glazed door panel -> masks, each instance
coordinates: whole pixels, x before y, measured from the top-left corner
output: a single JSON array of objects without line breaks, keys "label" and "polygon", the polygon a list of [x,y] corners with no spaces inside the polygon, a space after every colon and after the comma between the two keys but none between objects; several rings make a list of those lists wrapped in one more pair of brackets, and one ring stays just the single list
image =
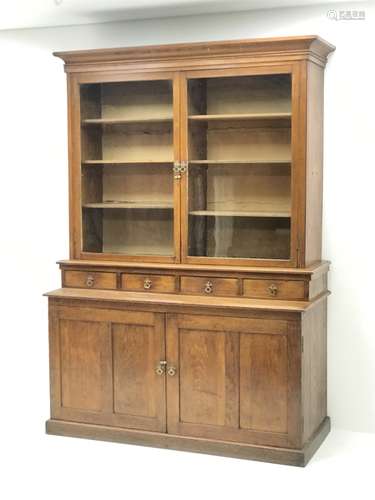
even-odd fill
[{"label": "glazed door panel", "polygon": [[181,80],[181,158],[188,167],[182,181],[181,219],[182,223],[182,261],[194,264],[205,263],[249,265],[295,266],[297,258],[295,195],[297,188],[297,173],[303,166],[297,152],[295,131],[301,128],[297,87],[299,80],[299,74],[293,65],[281,65],[266,69],[261,67],[214,70],[191,71],[183,73]]},{"label": "glazed door panel", "polygon": [[70,78],[70,93],[71,127],[75,142],[71,152],[71,167],[77,182],[72,186],[75,204],[72,216],[73,240],[73,257],[86,258],[157,262],[180,262],[180,183],[174,180],[174,165],[179,159],[179,81],[176,73],[166,72],[156,72],[146,74],[131,74],[121,73],[101,75],[93,74],[74,76]]},{"label": "glazed door panel", "polygon": [[168,315],[167,326],[167,352],[168,366],[176,367],[176,375],[167,377],[168,432],[172,433],[206,438],[283,446],[295,446],[299,439],[298,419],[300,345],[297,330],[286,321],[187,315]]},{"label": "glazed door panel", "polygon": [[161,359],[165,359],[164,315],[154,313],[68,307],[58,307],[51,310],[51,332],[50,337],[52,418],[149,430],[165,431],[165,377],[156,376],[155,369]]}]

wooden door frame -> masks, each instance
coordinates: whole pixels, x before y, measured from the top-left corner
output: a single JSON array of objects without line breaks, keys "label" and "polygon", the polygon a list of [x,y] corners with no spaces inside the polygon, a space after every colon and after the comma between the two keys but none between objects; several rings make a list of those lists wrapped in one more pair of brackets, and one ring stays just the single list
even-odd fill
[{"label": "wooden door frame", "polygon": [[305,83],[301,68],[301,63],[293,63],[257,64],[249,66],[234,67],[223,69],[216,69],[181,71],[180,79],[181,83],[181,136],[180,140],[181,148],[181,161],[188,161],[188,97],[187,80],[195,78],[204,78],[227,77],[281,74],[291,74],[292,79],[291,88],[292,99],[291,138],[291,216],[290,259],[269,259],[202,257],[188,256],[188,174],[183,175],[181,186],[181,262],[188,264],[221,265],[261,267],[297,267],[300,263],[300,253],[304,243],[305,225],[305,146],[306,141],[305,128],[305,122],[306,110],[304,106],[305,92]]},{"label": "wooden door frame", "polygon": [[[69,73],[67,77],[68,95],[68,134],[69,168],[69,220],[70,242],[70,258],[84,260],[107,260],[137,262],[164,263],[179,263],[181,253],[180,244],[181,240],[180,231],[180,183],[174,181],[173,186],[174,213],[173,228],[174,248],[175,256],[138,256],[106,253],[84,252],[82,246],[82,204],[81,165],[81,123],[80,100],[80,84],[140,81],[169,80],[173,83],[173,139],[174,161],[171,165],[180,160],[180,88],[178,71],[131,72],[127,71],[120,71],[112,72],[101,72]],[[172,170],[170,175],[174,175]]]}]

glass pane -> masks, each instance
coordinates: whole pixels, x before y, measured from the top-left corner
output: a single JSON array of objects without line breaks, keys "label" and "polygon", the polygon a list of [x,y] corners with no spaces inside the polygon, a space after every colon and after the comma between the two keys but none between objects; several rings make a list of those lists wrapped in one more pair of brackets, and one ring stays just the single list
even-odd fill
[{"label": "glass pane", "polygon": [[137,255],[174,256],[173,231],[173,154],[173,102],[172,81],[149,81],[94,84],[81,85],[81,98],[82,200],[83,251]]},{"label": "glass pane", "polygon": [[189,241],[189,256],[245,258],[290,259],[291,175],[291,75],[270,75],[200,79],[189,81],[189,217],[188,221]]}]

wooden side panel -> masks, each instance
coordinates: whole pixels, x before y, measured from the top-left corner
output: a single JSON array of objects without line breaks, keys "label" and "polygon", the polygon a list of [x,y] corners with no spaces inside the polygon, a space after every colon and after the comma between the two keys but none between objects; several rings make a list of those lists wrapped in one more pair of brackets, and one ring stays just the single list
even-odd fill
[{"label": "wooden side panel", "polygon": [[307,266],[321,259],[322,233],[323,159],[323,137],[324,73],[324,69],[310,62],[305,64],[307,65],[307,103],[306,160],[306,232],[305,265]]},{"label": "wooden side panel", "polygon": [[240,428],[283,433],[287,433],[288,391],[288,362],[287,339],[286,335],[279,335],[241,334],[240,339],[240,399],[241,403],[240,416]]},{"label": "wooden side panel", "polygon": [[[191,315],[168,315],[167,326],[167,363],[176,367],[176,375],[167,378],[168,432],[181,435],[284,447],[299,446],[301,440],[300,429],[301,414],[300,403],[300,341],[298,324],[287,323],[279,319],[268,320],[269,332],[256,331],[257,322],[237,318]],[[255,331],[248,327],[253,324]]]},{"label": "wooden side panel", "polygon": [[320,301],[316,306],[304,315],[302,323],[302,331],[304,342],[302,365],[303,415],[304,413],[304,427],[303,438],[305,443],[317,429],[327,415],[327,299]]}]

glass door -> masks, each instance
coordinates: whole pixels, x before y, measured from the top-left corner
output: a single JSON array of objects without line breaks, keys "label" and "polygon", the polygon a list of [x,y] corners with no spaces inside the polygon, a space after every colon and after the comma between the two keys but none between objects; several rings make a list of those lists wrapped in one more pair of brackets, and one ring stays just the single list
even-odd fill
[{"label": "glass door", "polygon": [[291,261],[292,166],[291,146],[292,76],[284,70],[279,73],[263,75],[226,76],[228,72],[216,77],[202,73],[193,78],[189,73],[186,85],[187,101],[186,118],[186,153],[188,160],[188,173],[185,189],[185,224],[187,228],[184,245],[186,254],[183,258],[190,262],[206,262],[221,259],[246,259],[247,264],[252,259]]},{"label": "glass door", "polygon": [[175,200],[179,200],[178,186],[173,181],[173,166],[178,153],[178,145],[174,139],[178,137],[175,124],[178,111],[175,96],[173,79],[159,78],[146,81],[120,81],[80,83],[81,175],[81,188],[82,252],[86,254],[104,254],[115,257],[124,256],[129,259],[160,260],[176,261],[179,251],[179,221],[175,221]]}]

